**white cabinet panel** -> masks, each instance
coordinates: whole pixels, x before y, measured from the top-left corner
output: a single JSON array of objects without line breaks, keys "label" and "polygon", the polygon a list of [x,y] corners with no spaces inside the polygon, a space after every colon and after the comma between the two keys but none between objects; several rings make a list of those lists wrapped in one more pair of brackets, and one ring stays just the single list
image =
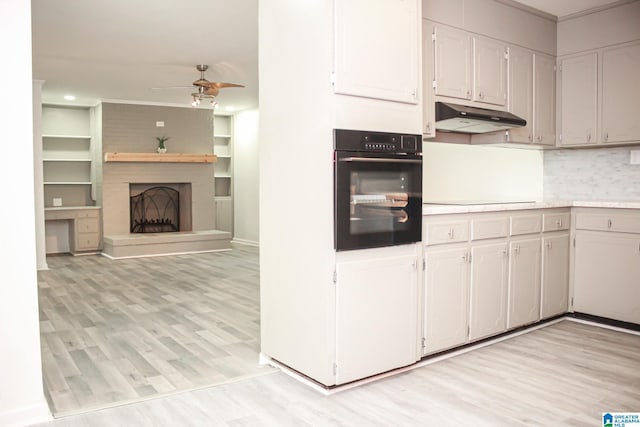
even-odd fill
[{"label": "white cabinet panel", "polygon": [[568,309],[569,275],[569,261],[570,241],[568,233],[563,235],[551,237],[543,237],[542,241],[543,251],[542,265],[543,272],[542,276],[541,307],[541,318],[546,318],[565,313]]},{"label": "white cabinet panel", "polygon": [[574,145],[595,144],[597,140],[596,126],[597,120],[597,92],[598,82],[597,78],[598,56],[596,52],[562,60],[560,67],[561,85],[560,95],[561,107],[561,136],[560,145]]},{"label": "white cabinet panel", "polygon": [[574,311],[627,322],[640,323],[640,236],[608,232],[576,231],[574,295]]},{"label": "white cabinet panel", "polygon": [[[335,0],[335,93],[410,103],[414,104],[418,102],[417,94],[418,88],[419,28],[420,22],[418,0],[381,0],[374,2],[363,0]],[[393,31],[382,31],[390,28]]]},{"label": "white cabinet panel", "polygon": [[471,36],[465,32],[449,28],[437,27],[435,31],[435,78],[437,84],[435,94],[439,96],[443,96],[471,100],[471,77],[472,73],[471,64]]},{"label": "white cabinet panel", "polygon": [[556,74],[555,59],[552,57],[536,54],[534,58],[534,85],[535,89],[534,96],[535,101],[534,112],[534,143],[545,145],[555,145],[555,84]]},{"label": "white cabinet panel", "polygon": [[233,199],[230,197],[221,197],[215,199],[215,206],[216,210],[215,214],[216,228],[222,231],[233,232]]},{"label": "white cabinet panel", "polygon": [[532,323],[540,319],[540,297],[541,257],[540,238],[512,241],[510,245],[510,252],[511,256],[510,265],[509,310],[508,328],[512,328]]},{"label": "white cabinet panel", "polygon": [[640,84],[638,84],[638,75],[640,68],[640,44],[605,50],[603,54],[602,79],[602,142],[609,143],[640,141],[640,120],[638,120],[638,111],[640,111]]},{"label": "white cabinet panel", "polygon": [[520,128],[515,128],[510,130],[510,141],[529,143],[533,142],[533,119],[534,115],[533,110],[534,103],[533,82],[533,54],[526,50],[514,47],[509,47],[509,111],[517,116],[526,120],[527,126]]},{"label": "white cabinet panel", "polygon": [[469,292],[468,267],[468,253],[466,248],[428,252],[426,256],[424,332],[425,330],[425,354],[457,346],[467,341],[468,323],[468,296]]},{"label": "white cabinet panel", "polygon": [[469,339],[474,340],[482,338],[502,332],[507,328],[508,262],[507,243],[490,245],[472,247],[470,308]]},{"label": "white cabinet panel", "polygon": [[474,66],[474,81],[473,100],[480,102],[498,105],[502,106],[506,105],[507,81],[507,69],[506,46],[502,43],[487,39],[474,37],[473,42]]},{"label": "white cabinet panel", "polygon": [[416,361],[417,345],[417,257],[413,255],[373,259],[366,261],[344,262],[337,264],[336,305],[336,384],[341,384],[411,364]]}]

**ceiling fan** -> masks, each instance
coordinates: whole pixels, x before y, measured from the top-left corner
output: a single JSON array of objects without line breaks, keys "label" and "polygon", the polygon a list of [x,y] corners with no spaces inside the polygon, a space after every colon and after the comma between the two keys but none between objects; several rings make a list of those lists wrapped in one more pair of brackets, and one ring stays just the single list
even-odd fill
[{"label": "ceiling fan", "polygon": [[[220,89],[231,87],[245,87],[244,85],[222,82],[209,82],[204,76],[204,74],[210,66],[204,64],[200,64],[195,66],[200,73],[200,78],[192,83],[193,86],[174,86],[169,88],[193,88],[196,90],[191,95],[193,99],[192,106],[196,106],[200,104],[203,99],[210,99],[211,105],[215,107],[218,103],[214,100],[218,96]],[[165,89],[163,88],[152,88],[155,89]]]}]

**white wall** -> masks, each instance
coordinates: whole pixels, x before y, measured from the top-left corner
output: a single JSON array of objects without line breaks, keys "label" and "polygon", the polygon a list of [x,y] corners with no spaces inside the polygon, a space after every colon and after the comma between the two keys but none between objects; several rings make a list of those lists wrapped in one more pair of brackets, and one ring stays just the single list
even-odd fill
[{"label": "white wall", "polygon": [[258,145],[258,133],[259,115],[258,110],[242,111],[234,116],[234,151],[233,155],[234,187],[234,241],[252,244],[258,244],[259,238],[259,178]]},{"label": "white wall", "polygon": [[543,193],[542,181],[543,173],[542,152],[537,150],[465,145],[459,144],[429,143],[423,145],[424,165],[423,196],[424,202],[457,201],[542,201]]},{"label": "white wall", "polygon": [[40,350],[36,264],[33,140],[31,46],[31,25],[30,2],[22,0],[1,0],[0,5],[0,51],[3,55],[4,63],[0,88],[5,101],[0,104],[3,138],[6,143],[0,161],[0,181],[5,183],[3,195],[5,202],[0,210],[0,222],[3,226],[0,248],[0,424],[4,426],[28,424],[51,419],[43,393]]}]

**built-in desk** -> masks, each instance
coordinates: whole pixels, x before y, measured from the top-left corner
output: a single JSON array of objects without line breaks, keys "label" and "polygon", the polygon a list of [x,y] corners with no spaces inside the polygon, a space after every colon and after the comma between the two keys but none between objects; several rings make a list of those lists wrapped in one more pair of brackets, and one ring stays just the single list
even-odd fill
[{"label": "built-in desk", "polygon": [[[99,251],[101,244],[100,211],[100,207],[90,207],[80,206],[78,207],[53,207],[45,208],[45,227],[52,226],[54,222],[65,221],[68,225],[68,243],[69,251],[74,255]],[[50,248],[48,244],[47,253],[61,252],[55,248]]]}]

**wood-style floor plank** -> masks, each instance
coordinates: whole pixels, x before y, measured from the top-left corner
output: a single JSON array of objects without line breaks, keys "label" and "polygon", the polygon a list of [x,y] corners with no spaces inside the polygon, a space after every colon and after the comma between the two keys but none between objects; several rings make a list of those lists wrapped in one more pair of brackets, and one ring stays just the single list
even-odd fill
[{"label": "wood-style floor plank", "polygon": [[326,396],[280,372],[124,406],[62,418],[39,426],[45,427],[108,426],[296,426],[477,426],[481,427],[524,426],[576,426],[601,425],[601,414],[608,411],[631,412],[640,409],[640,336],[611,330],[567,320],[541,329],[364,385]]},{"label": "wood-style floor plank", "polygon": [[54,256],[47,258],[50,270],[38,272],[43,367],[46,392],[53,413],[58,415],[84,411],[148,397],[222,383],[275,370],[258,366],[259,318],[259,272],[257,247],[235,246],[231,252],[225,252],[119,260],[111,260],[98,256]]}]

